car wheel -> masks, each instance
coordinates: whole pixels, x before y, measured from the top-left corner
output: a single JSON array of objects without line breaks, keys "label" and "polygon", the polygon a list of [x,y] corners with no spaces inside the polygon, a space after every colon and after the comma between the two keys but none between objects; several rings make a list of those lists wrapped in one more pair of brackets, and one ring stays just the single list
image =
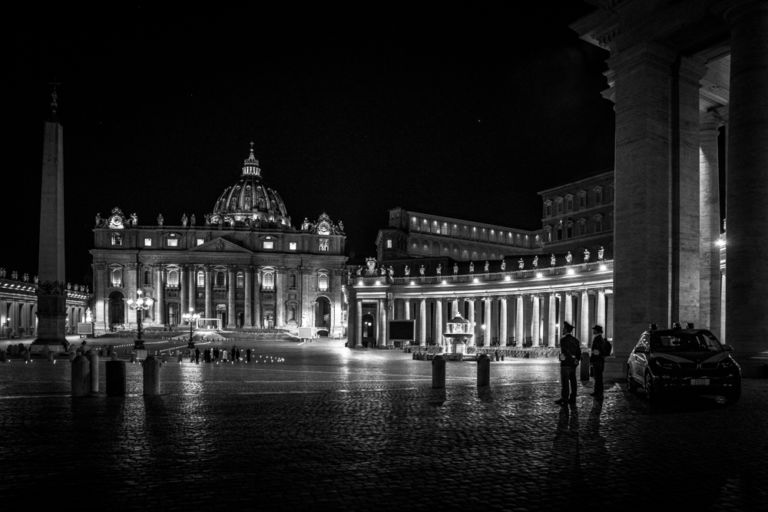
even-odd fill
[{"label": "car wheel", "polygon": [[650,375],[647,371],[644,378],[644,387],[645,393],[650,403],[654,404],[654,403],[658,402],[658,393],[655,389],[653,385],[653,381]]},{"label": "car wheel", "polygon": [[632,376],[630,367],[628,365],[627,367],[627,388],[630,393],[636,393],[638,385]]}]

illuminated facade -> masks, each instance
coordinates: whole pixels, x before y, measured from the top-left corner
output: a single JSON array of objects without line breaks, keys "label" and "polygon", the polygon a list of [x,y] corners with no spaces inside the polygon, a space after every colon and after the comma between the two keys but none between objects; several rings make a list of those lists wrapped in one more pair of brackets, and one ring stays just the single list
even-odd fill
[{"label": "illuminated facade", "polygon": [[161,213],[155,225],[142,225],[135,214],[126,217],[118,207],[105,219],[97,214],[92,254],[94,278],[94,312],[97,332],[135,327],[135,312],[126,307],[125,300],[135,296],[137,289],[155,299],[154,307],[141,319],[146,326],[160,328],[183,324],[182,315],[190,310],[197,312],[209,323],[216,323],[226,330],[284,329],[292,331],[300,327],[316,327],[321,334],[344,336],[345,326],[342,280],[345,274],[345,236],[342,222],[335,223],[324,213],[314,223],[305,218],[299,228],[293,227],[281,197],[264,183],[259,165],[252,151],[245,161],[239,180],[222,193],[200,226],[194,216],[182,215],[180,224],[167,225]]}]

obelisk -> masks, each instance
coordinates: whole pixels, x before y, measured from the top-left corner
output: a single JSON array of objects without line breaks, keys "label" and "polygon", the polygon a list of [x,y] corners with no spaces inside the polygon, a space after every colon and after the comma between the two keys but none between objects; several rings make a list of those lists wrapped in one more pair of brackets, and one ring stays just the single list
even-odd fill
[{"label": "obelisk", "polygon": [[40,219],[37,306],[38,321],[37,328],[37,337],[32,345],[32,353],[60,352],[68,345],[65,337],[66,309],[64,211],[63,140],[63,129],[58,117],[57,91],[55,84],[52,92],[51,113],[44,126],[44,139],[42,172]]}]

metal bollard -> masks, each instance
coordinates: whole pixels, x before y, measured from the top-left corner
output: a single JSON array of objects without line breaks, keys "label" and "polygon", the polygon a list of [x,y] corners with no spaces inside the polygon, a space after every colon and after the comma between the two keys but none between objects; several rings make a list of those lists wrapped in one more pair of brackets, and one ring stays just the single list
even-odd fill
[{"label": "metal bollard", "polygon": [[91,386],[91,392],[96,394],[99,390],[99,356],[97,351],[92,349],[88,351],[87,356],[90,364]]},{"label": "metal bollard", "polygon": [[77,397],[88,396],[90,393],[90,364],[87,358],[79,354],[72,362],[71,369],[71,378],[72,396]]},{"label": "metal bollard", "polygon": [[124,396],[126,393],[126,365],[125,361],[115,359],[105,362],[106,376],[106,392],[107,396]]},{"label": "metal bollard", "polygon": [[477,359],[477,387],[485,387],[489,386],[490,378],[490,358],[485,354],[481,354]]},{"label": "metal bollard", "polygon": [[432,359],[432,389],[441,389],[445,388],[445,384],[446,362],[443,356],[437,355]]},{"label": "metal bollard", "polygon": [[154,396],[160,394],[160,373],[161,361],[152,355],[148,355],[146,359],[143,362],[143,396]]}]

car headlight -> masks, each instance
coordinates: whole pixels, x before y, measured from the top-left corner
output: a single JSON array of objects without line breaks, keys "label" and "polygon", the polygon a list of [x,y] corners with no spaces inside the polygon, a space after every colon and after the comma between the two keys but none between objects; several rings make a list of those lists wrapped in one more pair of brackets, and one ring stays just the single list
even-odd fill
[{"label": "car headlight", "polygon": [[720,369],[735,369],[737,366],[735,362],[729,357],[728,357],[719,362],[717,367]]},{"label": "car headlight", "polygon": [[671,370],[679,368],[679,366],[676,362],[661,358],[656,358],[651,361],[652,366],[656,369],[663,370]]}]

